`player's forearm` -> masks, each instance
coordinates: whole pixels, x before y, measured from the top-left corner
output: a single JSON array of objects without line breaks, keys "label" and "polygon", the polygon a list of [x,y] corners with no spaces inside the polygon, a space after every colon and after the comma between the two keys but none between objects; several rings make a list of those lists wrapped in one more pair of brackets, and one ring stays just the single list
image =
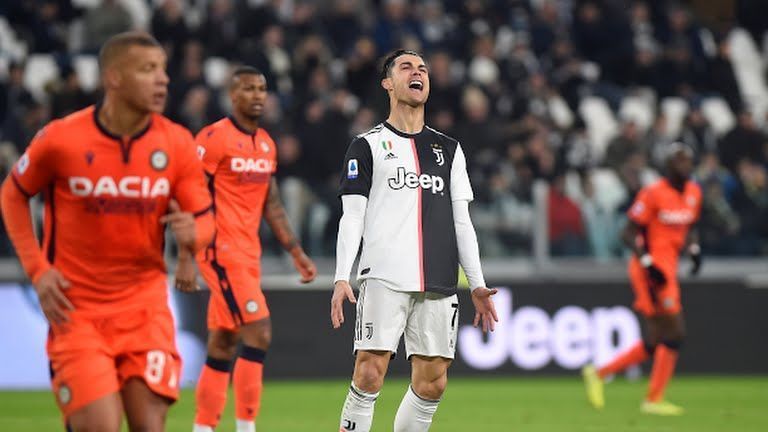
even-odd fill
[{"label": "player's forearm", "polygon": [[264,208],[264,217],[275,237],[284,249],[293,255],[303,252],[297,239],[292,229],[284,207],[281,200],[276,179],[272,178],[270,184],[268,195]]},{"label": "player's forearm", "polygon": [[349,280],[353,264],[358,252],[362,238],[364,226],[364,221],[367,205],[367,197],[360,195],[343,195],[342,199],[343,213],[339,225],[336,253],[336,267],[334,281],[345,280]]},{"label": "player's forearm", "polygon": [[631,249],[635,256],[640,257],[648,253],[645,243],[640,233],[641,228],[632,221],[628,221],[626,226],[622,233],[622,239],[625,245],[630,249]]},{"label": "player's forearm", "polygon": [[7,232],[22,265],[29,278],[34,282],[43,273],[51,267],[40,248],[34,229],[28,198],[13,184],[13,180],[9,175],[2,187],[2,213]]},{"label": "player's forearm", "polygon": [[472,224],[468,208],[469,202],[465,200],[453,201],[453,212],[459,259],[460,263],[467,277],[471,289],[487,286],[482,272],[479,248],[476,233]]},{"label": "player's forearm", "polygon": [[213,239],[216,231],[215,220],[212,212],[209,211],[195,218],[195,237],[194,250],[190,250],[187,248],[180,248],[179,257],[181,259],[182,249],[186,249],[185,253],[190,255],[190,258],[198,251],[208,246]]}]

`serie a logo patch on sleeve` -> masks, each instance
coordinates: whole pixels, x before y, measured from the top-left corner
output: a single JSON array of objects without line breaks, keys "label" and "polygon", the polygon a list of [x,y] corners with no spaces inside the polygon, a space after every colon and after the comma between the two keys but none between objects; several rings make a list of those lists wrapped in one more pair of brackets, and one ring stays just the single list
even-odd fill
[{"label": "serie a logo patch on sleeve", "polygon": [[348,163],[347,178],[348,179],[355,179],[359,176],[359,172],[358,163],[357,159],[350,159]]}]

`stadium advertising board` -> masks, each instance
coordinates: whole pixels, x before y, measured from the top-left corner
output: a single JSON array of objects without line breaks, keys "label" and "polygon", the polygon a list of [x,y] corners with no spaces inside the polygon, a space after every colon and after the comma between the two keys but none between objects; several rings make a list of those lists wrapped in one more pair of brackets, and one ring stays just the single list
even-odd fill
[{"label": "stadium advertising board", "polygon": [[[631,297],[628,287],[621,284],[505,283],[495,298],[501,321],[494,333],[485,336],[471,326],[472,312],[468,291],[461,291],[460,327],[456,357],[451,374],[456,375],[521,374],[556,374],[573,373],[586,362],[600,363],[641,337],[641,320],[629,308]],[[765,342],[765,332],[768,328],[768,315],[762,311],[768,302],[768,290],[747,288],[738,284],[697,283],[683,285],[683,302],[687,318],[688,336],[680,359],[679,370],[683,373],[768,373],[768,346]],[[284,289],[267,289],[266,294],[272,314],[274,332],[273,345],[267,357],[265,372],[269,378],[304,378],[349,377],[354,359],[352,353],[354,309],[350,304],[345,310],[346,322],[340,331],[332,331],[328,317],[330,291]],[[0,388],[47,388],[48,370],[45,354],[46,323],[39,309],[32,289],[23,284],[0,284],[0,346],[4,347],[0,361]],[[173,293],[171,305],[177,321],[179,349],[184,361],[182,384],[188,386],[194,382],[204,361],[205,307],[207,292],[191,295]],[[391,363],[391,374],[405,375],[408,370],[408,364],[399,356]]]}]

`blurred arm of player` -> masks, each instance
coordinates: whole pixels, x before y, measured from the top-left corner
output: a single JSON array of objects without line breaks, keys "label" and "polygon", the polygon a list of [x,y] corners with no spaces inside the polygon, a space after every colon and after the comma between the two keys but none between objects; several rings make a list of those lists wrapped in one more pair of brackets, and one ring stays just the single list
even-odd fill
[{"label": "blurred arm of player", "polygon": [[473,194],[466,166],[466,161],[462,147],[458,144],[451,168],[451,185],[452,209],[458,249],[459,261],[467,277],[471,291],[471,297],[475,310],[473,324],[476,328],[481,323],[483,332],[494,331],[498,317],[492,297],[499,290],[487,288],[482,272],[479,249],[476,233],[472,223],[469,211],[469,202],[473,200]]},{"label": "blurred arm of player", "polygon": [[666,277],[662,271],[655,265],[655,261],[648,251],[642,234],[645,228],[634,221],[630,219],[627,224],[622,234],[622,239],[626,246],[630,248],[639,260],[641,265],[646,271],[654,286],[662,285],[666,283]]},{"label": "blurred arm of player", "polygon": [[295,236],[291,228],[280,197],[277,180],[273,177],[270,182],[267,199],[264,205],[264,217],[275,236],[285,250],[290,253],[293,259],[293,265],[300,274],[302,283],[308,283],[313,281],[317,274],[317,269],[315,264],[305,253]]},{"label": "blurred arm of player", "polygon": [[184,292],[192,292],[200,289],[196,280],[196,274],[194,260],[194,254],[199,250],[209,244],[215,231],[214,219],[210,210],[198,215],[183,211],[176,200],[169,200],[169,213],[160,218],[160,222],[168,225],[174,233],[178,246],[178,259],[175,277],[175,287]]},{"label": "blurred arm of player", "polygon": [[62,274],[49,263],[39,245],[34,229],[30,209],[29,200],[52,181],[54,171],[50,161],[54,160],[55,156],[45,133],[41,131],[31,142],[25,154],[21,157],[12,171],[6,179],[2,187],[2,214],[6,228],[23,268],[34,285],[42,311],[50,323],[59,324],[68,321],[68,312],[75,308],[63,293],[71,284]]},{"label": "blurred arm of player", "polygon": [[178,171],[179,175],[173,196],[168,205],[168,213],[161,218],[160,222],[169,226],[173,232],[178,245],[178,259],[175,277],[175,287],[184,292],[191,292],[199,289],[196,279],[194,256],[196,252],[211,243],[215,233],[215,221],[212,210],[212,199],[206,183],[206,176],[191,135],[184,129],[183,134],[188,141],[187,145],[180,145]]},{"label": "blurred arm of player", "polygon": [[336,268],[334,280],[334,290],[331,302],[331,319],[333,328],[338,329],[344,322],[343,303],[345,299],[354,304],[356,299],[349,281],[350,274],[361,243],[368,200],[364,195],[349,194],[341,196],[343,213],[339,223],[339,228],[337,240],[336,261]]},{"label": "blurred arm of player", "polygon": [[695,225],[691,227],[687,237],[686,246],[686,250],[690,257],[693,264],[690,270],[690,275],[697,275],[700,271],[702,263],[701,247],[699,241],[699,234],[697,226]]},{"label": "blurred arm of player", "polygon": [[498,316],[491,296],[497,293],[497,289],[491,289],[487,288],[482,272],[480,258],[479,247],[475,231],[469,214],[469,200],[455,200],[452,204],[459,258],[460,263],[467,277],[471,291],[471,298],[475,308],[475,313],[473,324],[476,328],[481,322],[483,332],[494,331]]}]

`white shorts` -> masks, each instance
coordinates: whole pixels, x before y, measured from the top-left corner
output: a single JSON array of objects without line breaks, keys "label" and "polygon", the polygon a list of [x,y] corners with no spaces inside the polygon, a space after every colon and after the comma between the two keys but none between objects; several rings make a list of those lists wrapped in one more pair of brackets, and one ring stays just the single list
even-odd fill
[{"label": "white shorts", "polygon": [[369,351],[389,351],[396,354],[401,336],[405,333],[405,347],[408,360],[413,355],[454,359],[458,325],[458,299],[457,295],[447,296],[429,292],[403,292],[391,290],[373,278],[362,281],[357,304],[354,349],[355,354],[358,350]]}]

